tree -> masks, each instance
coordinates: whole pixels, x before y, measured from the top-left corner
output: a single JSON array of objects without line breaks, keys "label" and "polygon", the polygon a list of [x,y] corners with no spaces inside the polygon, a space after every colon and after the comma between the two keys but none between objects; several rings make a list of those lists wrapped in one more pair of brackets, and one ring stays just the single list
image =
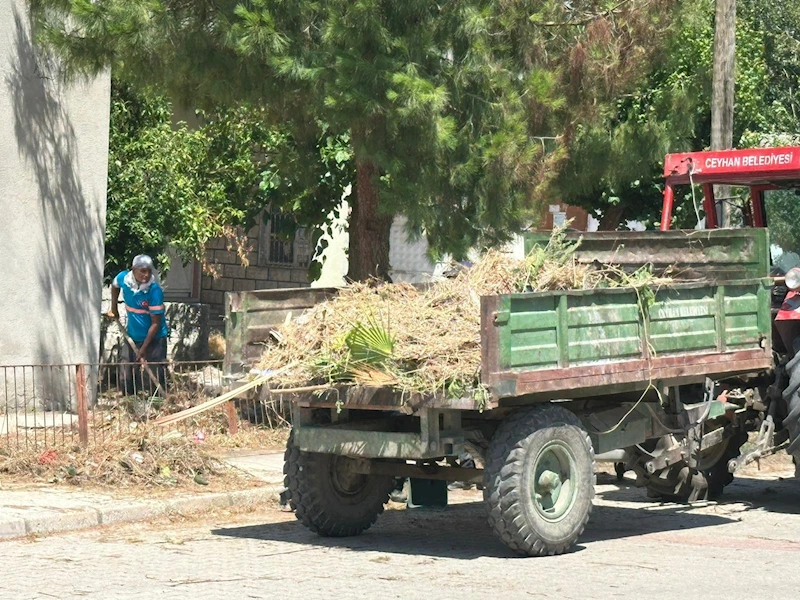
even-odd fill
[{"label": "tree", "polygon": [[350,225],[350,278],[386,277],[389,267],[389,230],[394,214],[405,213],[414,232],[426,234],[432,249],[463,255],[470,246],[507,240],[528,219],[537,199],[541,202],[579,123],[590,124],[603,114],[603,108],[638,81],[658,54],[659,32],[668,25],[675,0],[558,0],[521,1],[451,0],[437,3],[426,0],[217,0],[33,0],[41,40],[53,48],[72,71],[94,73],[109,66],[128,81],[164,87],[174,99],[192,106],[255,106],[299,143],[318,138],[320,123],[336,134],[348,135],[355,160],[355,193]]},{"label": "tree", "polygon": [[[267,125],[260,109],[242,108],[201,114],[202,125],[192,130],[184,123],[172,124],[172,105],[166,98],[146,93],[116,79],[112,85],[105,265],[106,278],[125,268],[134,254],[145,252],[157,257],[161,267],[169,267],[165,248],[170,244],[184,260],[195,259],[203,261],[206,243],[215,237],[228,236],[235,248],[237,228],[249,228],[269,204],[273,210],[292,213],[294,226],[309,226],[317,223],[334,208],[344,189],[352,180],[348,142],[326,134],[306,146],[298,145],[288,134]],[[244,257],[246,247],[240,244],[237,248]],[[280,232],[289,238],[294,231]]]},{"label": "tree", "polygon": [[[682,2],[679,9],[680,17],[664,34],[663,60],[655,65],[639,87],[623,98],[594,125],[581,128],[564,169],[555,186],[564,201],[581,206],[601,217],[601,228],[614,229],[628,220],[639,220],[652,227],[660,219],[663,159],[666,153],[699,150],[709,147],[711,128],[711,93],[714,29],[714,4],[712,0]],[[740,2],[741,14],[737,22],[736,113],[734,123],[734,145],[741,145],[740,137],[747,131],[767,131],[774,120],[769,114],[776,109],[771,98],[775,67],[769,65],[769,55],[765,50],[766,31],[753,17],[762,9],[754,10],[755,0]],[[696,220],[690,197],[676,202],[675,221],[680,226],[694,226]],[[794,69],[793,59],[783,64]]]}]

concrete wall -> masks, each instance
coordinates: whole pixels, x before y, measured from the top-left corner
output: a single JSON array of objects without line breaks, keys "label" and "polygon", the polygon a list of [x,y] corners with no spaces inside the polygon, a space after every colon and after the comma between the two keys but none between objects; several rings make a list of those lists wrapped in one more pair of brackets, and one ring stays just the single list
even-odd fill
[{"label": "concrete wall", "polygon": [[344,285],[349,266],[347,253],[349,243],[348,224],[350,209],[348,200],[351,190],[348,185],[340,205],[328,215],[328,224],[324,228],[322,237],[327,245],[322,249],[322,238],[315,252],[316,259],[322,262],[320,278],[311,283],[311,287],[340,287]]},{"label": "concrete wall", "polygon": [[[281,264],[270,262],[267,247],[269,240],[268,229],[259,225],[248,231],[248,242],[252,251],[247,254],[248,266],[243,265],[241,259],[234,250],[230,249],[226,240],[222,238],[211,241],[206,248],[206,262],[216,275],[202,273],[199,298],[201,302],[210,306],[210,316],[211,328],[224,331],[223,324],[225,293],[233,291],[250,291],[258,289],[270,289],[308,287],[308,267],[298,262],[291,264]],[[295,254],[301,244],[301,240],[295,240]]]},{"label": "concrete wall", "polygon": [[407,221],[405,217],[399,216],[394,219],[390,233],[390,275],[393,282],[422,283],[429,282],[437,266],[428,257],[428,245],[425,238],[409,239],[407,229]]},{"label": "concrete wall", "polygon": [[68,85],[61,82],[57,66],[49,63],[33,46],[26,0],[3,0],[0,4],[0,128],[0,286],[4,303],[0,315],[0,364],[97,362],[99,349],[106,193],[110,86],[110,76]]},{"label": "concrete wall", "polygon": [[[428,247],[427,242],[423,239],[410,240],[408,236],[405,217],[399,215],[393,222],[390,232],[390,276],[394,282],[420,283],[430,281],[438,266],[431,262],[427,255]],[[348,268],[348,259],[347,254],[349,242],[348,223],[350,208],[346,198],[349,194],[349,189],[343,198],[341,205],[329,215],[330,225],[327,226],[323,235],[327,242],[327,246],[318,257],[324,261],[320,278],[312,283],[312,287],[336,287],[345,285]]]}]

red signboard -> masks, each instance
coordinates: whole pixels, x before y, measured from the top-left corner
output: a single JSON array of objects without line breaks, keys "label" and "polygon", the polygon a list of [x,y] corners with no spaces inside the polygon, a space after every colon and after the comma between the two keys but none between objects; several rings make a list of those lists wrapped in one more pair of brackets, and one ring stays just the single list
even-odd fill
[{"label": "red signboard", "polygon": [[665,159],[664,175],[672,184],[689,182],[689,172],[695,182],[735,183],[752,183],[756,180],[763,181],[795,180],[800,179],[800,147],[731,150],[711,152],[697,152],[667,155]]}]

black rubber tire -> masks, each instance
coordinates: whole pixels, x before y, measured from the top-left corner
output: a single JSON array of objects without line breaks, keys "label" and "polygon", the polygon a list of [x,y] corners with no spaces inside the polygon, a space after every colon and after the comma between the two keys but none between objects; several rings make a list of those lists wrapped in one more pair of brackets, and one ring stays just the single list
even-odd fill
[{"label": "black rubber tire", "polygon": [[[520,555],[535,556],[561,554],[574,545],[582,533],[591,514],[596,478],[594,468],[594,453],[590,438],[577,417],[564,408],[548,404],[520,409],[507,417],[499,426],[490,443],[484,477],[484,498],[489,523],[496,535],[511,549]],[[559,521],[548,521],[538,513],[532,495],[531,472],[542,449],[553,441],[563,444],[572,453],[575,465],[575,494],[569,509]]]},{"label": "black rubber tire", "polygon": [[726,449],[723,455],[713,466],[706,470],[705,474],[708,486],[708,498],[711,500],[716,500],[720,498],[725,487],[734,481],[734,474],[729,472],[728,467],[729,460],[736,458],[740,455],[742,445],[748,441],[748,433],[740,431],[730,438]]},{"label": "black rubber tire", "polygon": [[348,493],[344,493],[337,487],[336,464],[344,457],[328,454],[305,453],[296,448],[290,435],[284,457],[285,486],[288,491],[288,501],[298,520],[313,532],[325,537],[342,537],[358,535],[373,525],[382,512],[395,483],[395,478],[371,475],[349,476],[356,481],[356,486]]},{"label": "black rubber tire", "polygon": [[786,415],[783,419],[783,428],[788,429],[790,442],[785,451],[795,459],[795,462],[800,462],[800,350],[800,338],[796,338],[793,344],[795,355],[786,365],[785,369],[790,381],[781,395],[786,403]]}]

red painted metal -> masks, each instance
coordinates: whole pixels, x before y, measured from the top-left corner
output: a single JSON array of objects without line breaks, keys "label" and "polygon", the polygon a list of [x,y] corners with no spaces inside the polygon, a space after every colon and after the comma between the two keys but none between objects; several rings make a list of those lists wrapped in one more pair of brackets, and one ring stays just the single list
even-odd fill
[{"label": "red painted metal", "polygon": [[238,433],[239,425],[239,420],[234,401],[229,401],[225,403],[225,411],[228,423],[228,432],[230,435],[234,435]]},{"label": "red painted metal", "polygon": [[488,385],[495,385],[505,380],[515,380],[514,396],[558,392],[566,394],[579,389],[594,388],[600,391],[624,384],[638,384],[649,381],[665,382],[699,380],[706,376],[756,371],[773,366],[770,350],[749,350],[736,352],[715,352],[663,357],[646,360],[633,360],[537,371],[517,372],[511,370],[492,374]]},{"label": "red painted metal", "polygon": [[734,184],[749,185],[763,183],[767,184],[779,181],[800,181],[800,147],[784,147],[780,148],[750,149],[670,154],[665,157],[664,176],[670,184],[689,184],[690,178],[696,183]]},{"label": "red painted metal", "polygon": [[794,290],[788,292],[778,312],[775,317],[775,321],[796,320],[800,320],[800,296],[800,292]]},{"label": "red painted metal", "polygon": [[86,368],[84,364],[78,364],[76,367],[76,386],[79,441],[82,446],[87,446],[89,441],[89,435],[88,424],[89,420],[88,413]]},{"label": "red painted metal", "polygon": [[670,228],[672,217],[672,211],[674,199],[674,193],[672,185],[668,182],[665,187],[663,198],[662,215],[660,226],[660,231],[668,231]]},{"label": "red painted metal", "polygon": [[774,148],[748,149],[670,154],[665,157],[664,169],[665,187],[663,200],[661,230],[668,230],[672,215],[674,200],[674,186],[694,183],[703,185],[704,195],[704,208],[706,215],[706,228],[712,229],[718,226],[712,185],[731,185],[750,186],[751,192],[750,214],[745,214],[749,226],[766,227],[766,219],[763,201],[763,191],[794,183],[800,186],[800,147]]},{"label": "red painted metal", "polygon": [[751,200],[753,208],[753,226],[758,227],[766,227],[766,222],[764,204],[764,189],[761,187],[755,186],[751,188]]},{"label": "red painted metal", "polygon": [[703,204],[706,217],[706,229],[714,229],[718,227],[717,220],[717,216],[715,200],[714,189],[712,184],[703,184],[704,199]]}]

